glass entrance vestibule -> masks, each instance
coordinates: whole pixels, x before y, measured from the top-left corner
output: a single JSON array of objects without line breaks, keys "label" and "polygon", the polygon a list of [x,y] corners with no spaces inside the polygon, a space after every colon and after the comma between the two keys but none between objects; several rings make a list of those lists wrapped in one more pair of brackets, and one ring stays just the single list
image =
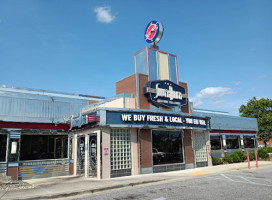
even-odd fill
[{"label": "glass entrance vestibule", "polygon": [[74,161],[74,175],[80,175],[82,176],[100,179],[111,178],[123,176],[127,176],[134,175],[138,174],[138,154],[137,133],[137,129],[121,128],[112,128],[105,127],[99,128],[81,130],[79,131],[75,130],[73,140],[73,149],[72,158]]},{"label": "glass entrance vestibule", "polygon": [[95,134],[89,134],[87,135],[83,135],[77,136],[77,158],[76,165],[77,175],[85,175],[89,177],[97,177],[97,135]]},{"label": "glass entrance vestibule", "polygon": [[98,170],[99,165],[98,164],[100,161],[100,150],[99,152],[100,144],[99,145],[100,138],[99,131],[96,132],[88,130],[84,130],[86,131],[75,132],[73,133],[72,146],[72,158],[74,167],[73,168],[73,174],[76,175],[88,177],[99,178],[100,174],[99,172],[100,168]]}]

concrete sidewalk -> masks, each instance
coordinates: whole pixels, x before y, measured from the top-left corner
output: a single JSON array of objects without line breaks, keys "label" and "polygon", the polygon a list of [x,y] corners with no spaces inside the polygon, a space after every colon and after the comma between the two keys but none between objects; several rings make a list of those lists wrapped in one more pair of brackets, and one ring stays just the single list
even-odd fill
[{"label": "concrete sidewalk", "polygon": [[[192,178],[196,176],[203,175],[211,175],[224,173],[239,170],[249,170],[256,169],[255,162],[251,162],[251,169],[248,169],[248,162],[243,163],[229,164],[216,166],[197,168],[185,170],[152,174],[124,177],[108,179],[99,180],[92,178],[88,178],[76,176],[71,176],[48,178],[39,179],[35,179],[24,181],[35,186],[35,188],[31,189],[20,190],[4,191],[0,191],[0,199],[51,199],[71,196],[75,196],[81,194],[89,194],[97,192],[120,188],[129,187],[153,183],[170,182],[174,181],[187,179]],[[259,161],[259,168],[266,167],[272,167],[272,161]]]}]

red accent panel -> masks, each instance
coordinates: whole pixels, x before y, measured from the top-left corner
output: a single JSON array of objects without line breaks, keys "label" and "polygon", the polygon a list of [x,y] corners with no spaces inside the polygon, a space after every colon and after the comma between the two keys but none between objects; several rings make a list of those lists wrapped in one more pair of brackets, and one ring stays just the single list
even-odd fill
[{"label": "red accent panel", "polygon": [[64,130],[69,130],[70,126],[71,125],[62,123],[64,124],[45,123],[36,123],[18,122],[6,122],[0,121],[0,128],[14,128],[31,129],[47,129]]},{"label": "red accent panel", "polygon": [[100,121],[100,117],[98,116],[88,116],[88,122],[99,122]]},{"label": "red accent panel", "polygon": [[14,180],[18,180],[18,167],[8,167],[7,172],[7,176],[9,176]]},{"label": "red accent panel", "polygon": [[69,163],[70,167],[69,171],[69,175],[73,175],[74,173],[74,163]]},{"label": "red accent panel", "polygon": [[222,130],[214,129],[209,132],[211,133],[242,133],[240,134],[245,133],[246,133],[249,134],[247,133],[256,134],[256,131],[249,131],[235,130]]}]

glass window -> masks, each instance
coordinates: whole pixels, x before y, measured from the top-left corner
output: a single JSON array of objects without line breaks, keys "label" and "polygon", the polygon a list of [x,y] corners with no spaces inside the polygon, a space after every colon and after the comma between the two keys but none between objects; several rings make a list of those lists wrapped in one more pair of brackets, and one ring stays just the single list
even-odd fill
[{"label": "glass window", "polygon": [[111,134],[110,138],[111,148],[110,153],[111,151],[111,168],[112,170],[129,169],[131,168],[131,149],[130,134],[129,129],[111,129]]},{"label": "glass window", "polygon": [[236,135],[231,136],[227,135],[226,137],[226,141],[227,149],[239,149],[239,145],[240,137],[238,136],[234,136]]},{"label": "glass window", "polygon": [[150,67],[149,71],[150,69],[149,73],[150,73],[149,77],[150,81],[158,80],[158,68],[157,57],[157,53],[156,53],[157,51],[150,49],[149,50],[149,61]]},{"label": "glass window", "polygon": [[182,132],[178,131],[159,131],[155,130],[153,131],[152,132],[152,147],[153,165],[169,164],[178,163],[182,163],[183,161],[183,153],[182,136]]},{"label": "glass window", "polygon": [[20,160],[33,160],[52,159],[67,158],[68,144],[68,136],[66,135],[21,135],[21,145]]},{"label": "glass window", "polygon": [[171,55],[169,55],[169,67],[170,77],[170,81],[174,82],[174,83],[178,84],[177,81],[177,73],[176,68],[177,70],[176,65],[176,57]]},{"label": "glass window", "polygon": [[9,145],[8,158],[8,162],[18,162],[19,151],[20,147],[20,142],[18,138],[10,138],[9,141]]},{"label": "glass window", "polygon": [[221,148],[221,137],[219,136],[210,136],[211,150],[220,150]]},{"label": "glass window", "polygon": [[7,139],[7,135],[4,135],[0,134],[0,162],[5,162],[6,160],[6,155]]},{"label": "glass window", "polygon": [[135,73],[147,74],[147,64],[146,49],[143,49],[143,50],[137,53],[134,57],[134,61]]},{"label": "glass window", "polygon": [[254,136],[243,136],[244,146],[244,148],[254,148],[255,147],[254,144]]}]

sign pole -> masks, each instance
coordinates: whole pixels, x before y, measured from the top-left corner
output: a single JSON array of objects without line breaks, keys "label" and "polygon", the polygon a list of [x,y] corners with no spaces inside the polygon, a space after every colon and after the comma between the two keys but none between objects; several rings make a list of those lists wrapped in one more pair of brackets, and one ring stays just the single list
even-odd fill
[{"label": "sign pole", "polygon": [[255,148],[255,154],[256,164],[256,168],[258,168],[258,163],[257,152]]},{"label": "sign pole", "polygon": [[249,153],[247,149],[247,155],[248,165],[248,169],[250,169],[250,166]]}]

